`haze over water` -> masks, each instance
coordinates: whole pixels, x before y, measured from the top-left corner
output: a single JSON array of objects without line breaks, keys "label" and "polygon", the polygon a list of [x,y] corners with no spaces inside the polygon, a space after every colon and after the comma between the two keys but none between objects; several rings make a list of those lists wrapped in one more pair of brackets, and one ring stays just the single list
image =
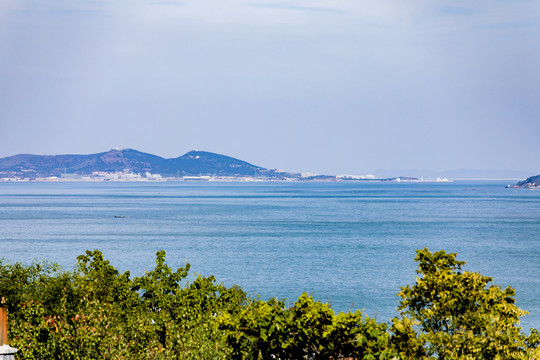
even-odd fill
[{"label": "haze over water", "polygon": [[523,328],[540,327],[540,191],[504,188],[505,182],[477,182],[445,183],[380,183],[376,182],[322,183],[0,183],[0,258],[28,263],[45,259],[57,262],[66,270],[71,270],[78,256],[88,249],[98,249],[121,271],[129,270],[135,277],[153,268],[157,249],[166,249],[168,265],[174,268],[190,263],[192,273],[215,275],[218,281],[229,285],[238,284],[251,295],[259,294],[263,300],[276,296],[293,302],[304,290],[323,302],[330,302],[335,311],[365,309],[366,314],[383,322],[396,315],[399,287],[413,283],[416,273],[415,250],[425,248],[459,253],[458,259],[468,262],[465,269],[493,277],[495,284],[516,288],[518,306],[530,312],[522,321]]}]

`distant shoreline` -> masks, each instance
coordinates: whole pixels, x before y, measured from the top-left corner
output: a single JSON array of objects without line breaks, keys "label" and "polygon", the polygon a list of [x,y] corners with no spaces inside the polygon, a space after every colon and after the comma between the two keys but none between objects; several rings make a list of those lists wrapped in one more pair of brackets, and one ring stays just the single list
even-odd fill
[{"label": "distant shoreline", "polygon": [[[54,182],[95,183],[101,182],[114,183],[154,183],[177,182],[237,182],[242,183],[265,182],[277,182],[290,183],[295,182],[299,183],[306,182],[340,182],[344,183],[353,182],[372,182],[411,183],[451,183],[455,179],[439,178],[433,179],[429,178],[425,179],[409,178],[381,178],[359,179],[353,179],[325,176],[325,178],[288,178],[284,179],[272,178],[238,177],[200,176],[201,177],[189,176],[190,177],[170,178],[165,177],[161,178],[153,178],[111,179],[85,177],[75,178],[52,177],[40,178],[0,178],[0,182],[30,182],[49,183]],[[500,181],[509,179],[495,179]],[[484,179],[488,181],[494,179]],[[461,179],[465,181],[470,179]]]}]

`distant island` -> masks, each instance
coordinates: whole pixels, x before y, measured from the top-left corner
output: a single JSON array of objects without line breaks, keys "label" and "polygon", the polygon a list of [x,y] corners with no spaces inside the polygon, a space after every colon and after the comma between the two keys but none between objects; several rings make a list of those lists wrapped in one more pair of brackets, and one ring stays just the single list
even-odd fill
[{"label": "distant island", "polygon": [[540,175],[535,175],[537,176],[532,176],[528,178],[525,180],[519,182],[515,185],[511,187],[515,188],[540,188]]},{"label": "distant island", "polygon": [[[349,181],[372,180],[421,182],[425,180],[412,177],[396,177],[384,179],[377,179],[372,175],[319,175],[308,173],[297,173],[261,167],[229,156],[203,151],[191,151],[181,156],[169,159],[131,149],[120,149],[116,148],[105,152],[86,155],[43,155],[21,154],[0,159],[0,181]],[[449,181],[446,179],[438,179],[433,181]]]}]

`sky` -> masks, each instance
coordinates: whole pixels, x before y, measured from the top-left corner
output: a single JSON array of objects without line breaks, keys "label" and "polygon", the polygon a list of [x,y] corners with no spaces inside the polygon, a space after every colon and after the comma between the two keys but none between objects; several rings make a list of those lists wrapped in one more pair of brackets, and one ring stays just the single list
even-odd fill
[{"label": "sky", "polygon": [[117,147],[134,149],[169,158],[197,149],[225,154],[265,167],[325,174],[367,174],[379,169],[504,169],[540,173],[539,143],[540,133],[540,0],[277,0],[1,0],[0,5],[0,158],[21,153],[46,154],[85,154],[102,152]]}]

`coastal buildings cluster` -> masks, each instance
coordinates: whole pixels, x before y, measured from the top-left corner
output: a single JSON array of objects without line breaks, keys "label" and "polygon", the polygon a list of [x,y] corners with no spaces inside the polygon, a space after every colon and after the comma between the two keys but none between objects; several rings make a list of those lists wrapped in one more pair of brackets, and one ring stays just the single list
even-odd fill
[{"label": "coastal buildings cluster", "polygon": [[448,182],[452,180],[444,178],[429,179],[409,177],[400,177],[380,179],[371,174],[365,175],[318,175],[310,173],[288,173],[282,172],[280,177],[252,176],[191,175],[185,176],[166,177],[161,175],[148,172],[142,173],[137,173],[125,168],[124,170],[115,172],[99,171],[95,171],[89,174],[64,173],[58,176],[37,176],[33,173],[9,173],[3,172],[0,176],[0,182],[111,182],[156,182],[179,181],[236,182],[286,181],[330,181],[334,182],[341,181],[381,181],[404,182]]}]

